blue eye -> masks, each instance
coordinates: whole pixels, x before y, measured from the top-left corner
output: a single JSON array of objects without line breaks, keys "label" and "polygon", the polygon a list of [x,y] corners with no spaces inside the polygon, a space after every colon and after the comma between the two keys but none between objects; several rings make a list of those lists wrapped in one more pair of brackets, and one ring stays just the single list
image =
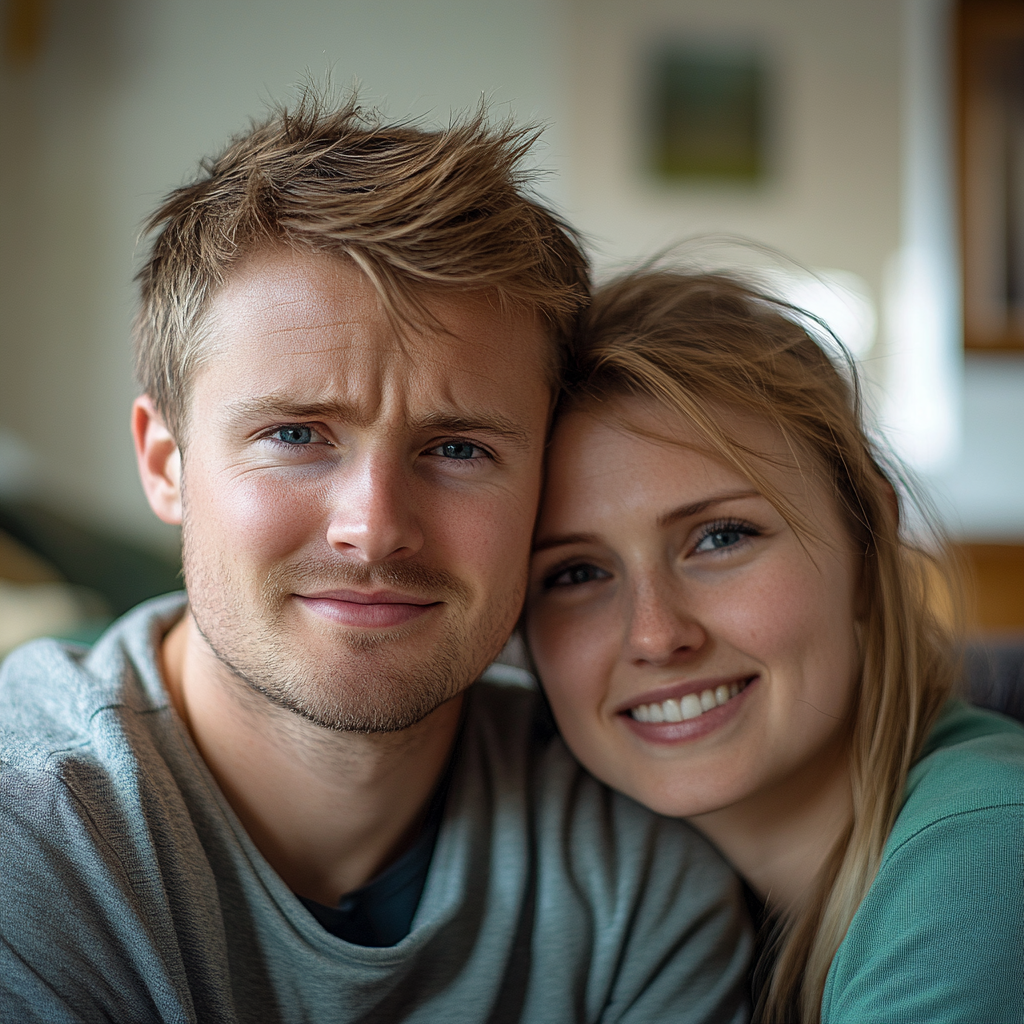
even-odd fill
[{"label": "blue eye", "polygon": [[694,553],[704,553],[718,551],[735,546],[748,537],[757,536],[760,532],[755,528],[745,523],[719,523],[710,524],[694,548]]},{"label": "blue eye", "polygon": [[296,425],[279,428],[275,431],[274,437],[283,442],[290,445],[308,445],[313,439],[313,431],[309,426]]},{"label": "blue eye", "polygon": [[431,450],[444,458],[456,460],[470,460],[483,453],[482,449],[469,442],[452,441],[443,444]]},{"label": "blue eye", "polygon": [[557,571],[549,576],[542,582],[545,589],[574,586],[609,578],[611,574],[604,570],[589,563],[579,563]]}]

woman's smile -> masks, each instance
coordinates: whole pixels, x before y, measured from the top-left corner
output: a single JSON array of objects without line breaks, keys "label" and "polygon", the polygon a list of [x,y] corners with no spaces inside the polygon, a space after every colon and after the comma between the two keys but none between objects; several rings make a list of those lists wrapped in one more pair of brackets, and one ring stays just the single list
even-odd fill
[{"label": "woman's smile", "polygon": [[619,714],[626,726],[645,742],[668,744],[684,742],[705,735],[730,720],[744,703],[738,699],[758,679],[756,675],[748,678],[709,680],[697,683],[684,683],[674,688],[680,695],[656,699],[642,698]]}]

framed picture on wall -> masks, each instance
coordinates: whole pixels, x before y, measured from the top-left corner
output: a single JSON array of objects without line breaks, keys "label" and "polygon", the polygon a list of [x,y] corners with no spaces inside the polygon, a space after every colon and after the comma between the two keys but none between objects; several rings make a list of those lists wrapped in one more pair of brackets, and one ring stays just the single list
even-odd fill
[{"label": "framed picture on wall", "polygon": [[972,351],[1024,352],[1024,2],[1020,0],[959,0],[957,15],[960,183],[965,346]]},{"label": "framed picture on wall", "polygon": [[647,165],[655,178],[667,184],[728,183],[754,186],[764,178],[766,167],[766,107],[765,68],[759,53],[747,46],[709,45],[683,41],[658,44],[649,51],[646,72]]}]

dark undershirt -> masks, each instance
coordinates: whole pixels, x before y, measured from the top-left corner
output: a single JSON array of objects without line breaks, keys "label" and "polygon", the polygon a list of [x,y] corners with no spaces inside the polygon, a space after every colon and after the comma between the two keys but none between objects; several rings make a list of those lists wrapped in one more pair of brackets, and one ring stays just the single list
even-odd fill
[{"label": "dark undershirt", "polygon": [[331,907],[300,896],[300,900],[327,931],[345,941],[361,946],[382,947],[395,945],[409,933],[412,920],[421,897],[440,826],[451,770],[445,773],[431,801],[422,830],[412,846],[396,861],[365,885],[344,895],[336,906]]}]

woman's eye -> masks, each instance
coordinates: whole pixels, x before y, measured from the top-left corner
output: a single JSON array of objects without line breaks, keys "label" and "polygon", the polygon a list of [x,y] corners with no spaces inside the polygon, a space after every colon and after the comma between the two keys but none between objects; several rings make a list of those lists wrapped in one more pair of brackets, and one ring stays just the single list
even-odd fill
[{"label": "woman's eye", "polygon": [[545,589],[574,586],[609,578],[611,573],[589,563],[582,563],[565,568],[551,575],[544,580]]},{"label": "woman's eye", "polygon": [[757,531],[754,528],[742,525],[731,525],[727,526],[714,527],[705,533],[694,548],[694,553],[705,553],[732,547],[749,537],[757,535]]},{"label": "woman's eye", "polygon": [[311,443],[314,438],[314,432],[311,427],[300,425],[292,425],[283,427],[274,431],[273,437],[278,440],[290,445],[306,445]]},{"label": "woman's eye", "polygon": [[469,460],[487,455],[482,449],[469,442],[451,441],[431,449],[430,453],[444,458],[456,460]]}]

